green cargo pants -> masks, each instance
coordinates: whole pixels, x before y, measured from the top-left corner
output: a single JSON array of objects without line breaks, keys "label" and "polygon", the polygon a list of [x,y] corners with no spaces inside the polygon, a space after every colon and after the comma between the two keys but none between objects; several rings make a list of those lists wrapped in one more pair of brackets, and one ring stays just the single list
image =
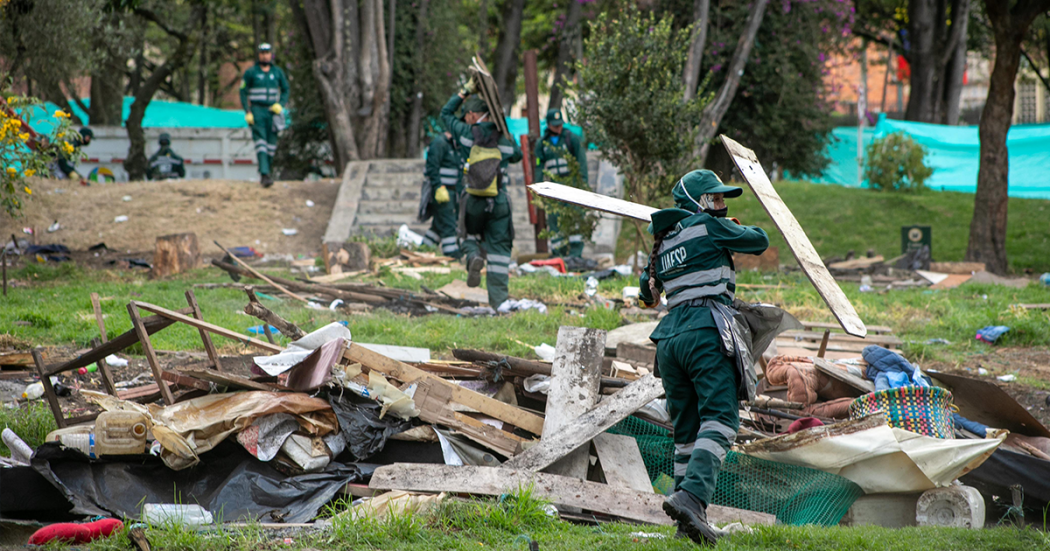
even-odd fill
[{"label": "green cargo pants", "polygon": [[433,214],[430,229],[425,233],[423,243],[427,245],[439,247],[443,255],[458,259],[461,255],[457,234],[458,214],[459,194],[456,189],[449,187],[450,200],[445,203],[432,202],[429,208]]},{"label": "green cargo pants", "polygon": [[462,254],[467,263],[474,257],[479,256],[487,258],[487,270],[486,285],[488,292],[489,305],[494,309],[508,299],[509,268],[513,244],[513,228],[510,204],[505,192],[501,191],[498,196],[490,198],[468,195],[465,202],[465,211],[464,222],[466,235],[461,245]]},{"label": "green cargo pants", "polygon": [[251,132],[257,157],[259,174],[264,175],[270,174],[273,157],[276,153],[278,138],[277,134],[273,129],[272,114],[267,106],[253,104],[250,109],[254,119],[254,123],[251,127]]},{"label": "green cargo pants", "polygon": [[554,256],[561,257],[574,257],[578,258],[582,257],[584,246],[584,240],[582,235],[569,235],[567,238],[559,233],[559,224],[558,226],[559,215],[555,213],[548,213],[547,218],[548,228],[553,234],[550,239],[551,251]]},{"label": "green cargo pants", "polygon": [[666,394],[668,410],[672,421],[675,447],[674,470],[676,489],[688,491],[706,505],[710,504],[715,490],[718,473],[726,455],[735,440],[739,424],[737,392],[737,373],[733,360],[723,354],[716,328],[699,328],[657,342],[657,356],[658,368]]}]

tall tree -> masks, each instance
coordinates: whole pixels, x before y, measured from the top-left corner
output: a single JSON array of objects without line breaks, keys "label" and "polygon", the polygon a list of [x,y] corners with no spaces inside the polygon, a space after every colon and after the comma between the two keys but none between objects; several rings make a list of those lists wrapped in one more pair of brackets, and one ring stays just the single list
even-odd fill
[{"label": "tall tree", "polygon": [[354,160],[385,156],[390,107],[390,74],[382,0],[289,0],[300,27],[309,40],[314,54],[313,72],[323,99],[336,168],[341,172],[347,163]]},{"label": "tall tree", "polygon": [[503,23],[501,27],[495,55],[494,78],[502,102],[508,114],[516,96],[516,84],[519,65],[522,27],[525,0],[504,0]]},{"label": "tall tree", "polygon": [[739,37],[723,83],[711,102],[704,107],[695,139],[695,155],[702,164],[709,151],[711,142],[717,133],[719,125],[729,108],[735,95],[764,15],[769,0],[756,0],[752,5],[742,33]]},{"label": "tall tree", "polygon": [[145,153],[145,139],[142,124],[146,109],[161,85],[177,71],[185,67],[192,55],[194,43],[193,38],[206,7],[203,2],[197,1],[191,4],[189,16],[184,26],[180,29],[173,28],[168,22],[155,12],[143,7],[133,7],[133,13],[141,18],[154,24],[169,36],[177,40],[177,46],[172,54],[144,80],[134,96],[126,123],[127,134],[130,142],[128,155],[123,164],[130,180],[142,180],[146,178],[147,160]]},{"label": "tall tree", "polygon": [[966,255],[967,260],[985,263],[990,272],[1002,274],[1009,270],[1005,246],[1007,224],[1009,167],[1006,137],[1012,120],[1015,95],[1015,81],[1021,56],[1021,46],[1030,25],[1037,16],[1050,10],[1050,0],[985,0],[985,10],[992,27],[995,44],[995,60],[990,79],[989,89],[979,128],[980,144],[980,163],[974,209]]},{"label": "tall tree", "polygon": [[559,34],[558,47],[553,86],[549,97],[548,109],[561,109],[563,100],[565,83],[570,79],[577,48],[577,41],[581,40],[580,27],[582,16],[582,0],[568,0],[568,5],[564,21]]},{"label": "tall tree", "polygon": [[710,0],[694,0],[692,37],[683,76],[684,84],[684,101],[688,101],[696,97],[700,80],[702,57],[705,46],[709,23]]},{"label": "tall tree", "polygon": [[907,120],[923,122],[944,122],[947,117],[947,107],[951,100],[947,94],[952,80],[950,72],[956,68],[949,63],[956,57],[959,41],[966,42],[965,33],[970,10],[971,0],[909,0],[908,5],[908,36],[910,47],[907,57],[911,67],[911,90],[905,116]]}]

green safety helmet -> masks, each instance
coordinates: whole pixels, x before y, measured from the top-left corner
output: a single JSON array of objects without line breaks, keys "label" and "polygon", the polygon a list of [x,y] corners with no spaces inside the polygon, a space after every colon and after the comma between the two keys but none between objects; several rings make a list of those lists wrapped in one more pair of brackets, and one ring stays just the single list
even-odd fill
[{"label": "green safety helmet", "polygon": [[724,185],[715,173],[709,170],[703,169],[692,171],[681,178],[675,185],[673,189],[673,197],[677,208],[688,210],[696,213],[700,208],[700,195],[721,193],[727,198],[739,197],[743,192],[742,188]]},{"label": "green safety helmet", "polygon": [[489,108],[486,102],[482,99],[476,96],[473,96],[466,100],[463,107],[464,113],[489,113]]},{"label": "green safety helmet", "polygon": [[562,115],[559,109],[548,109],[546,116],[546,122],[548,126],[561,126],[564,122]]},{"label": "green safety helmet", "polygon": [[162,133],[159,137],[159,141],[160,145],[164,146],[165,145],[170,145],[171,141],[171,139],[170,134],[166,133]]}]

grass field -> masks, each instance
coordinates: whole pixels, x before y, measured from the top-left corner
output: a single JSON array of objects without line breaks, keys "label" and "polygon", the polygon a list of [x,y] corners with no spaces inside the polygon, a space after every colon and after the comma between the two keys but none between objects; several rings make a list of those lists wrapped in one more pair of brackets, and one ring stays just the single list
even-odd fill
[{"label": "grass field", "polygon": [[[775,183],[775,188],[797,219],[822,257],[844,256],[849,249],[861,256],[870,248],[889,259],[898,256],[901,250],[900,227],[914,225],[932,226],[932,254],[935,261],[963,261],[967,245],[975,195],[965,193],[928,191],[916,194],[882,192],[831,185],[784,181]],[[1037,274],[1050,271],[1050,200],[1010,198],[1008,208],[1007,253],[1011,270],[1019,273],[1030,269]],[[755,197],[745,186],[745,193],[739,198],[727,201],[731,215],[743,223],[763,227],[771,237],[771,245],[779,247],[782,262],[794,263],[785,242]],[[630,230],[621,233],[621,245],[633,244],[634,232]],[[626,255],[630,247],[621,247],[621,252]]]},{"label": "grass field", "polygon": [[[528,497],[529,489],[499,499],[446,502],[430,513],[418,515],[396,515],[384,521],[369,519],[350,520],[346,515],[334,516],[329,530],[292,537],[288,543],[277,543],[261,528],[253,526],[221,534],[169,527],[147,528],[146,534],[154,550],[298,549],[475,550],[523,551],[534,541],[545,550],[698,550],[692,541],[675,539],[673,528],[615,523],[592,526],[575,525],[549,518],[542,510],[543,502]],[[1045,533],[1034,529],[1000,528],[981,530],[930,528],[885,529],[876,527],[826,528],[811,526],[762,526],[747,534],[735,534],[722,539],[717,548],[723,550],[779,551],[793,549],[816,551],[955,551],[1028,550],[1045,549],[1050,541]],[[123,551],[131,547],[125,534],[91,544],[92,551]]]}]

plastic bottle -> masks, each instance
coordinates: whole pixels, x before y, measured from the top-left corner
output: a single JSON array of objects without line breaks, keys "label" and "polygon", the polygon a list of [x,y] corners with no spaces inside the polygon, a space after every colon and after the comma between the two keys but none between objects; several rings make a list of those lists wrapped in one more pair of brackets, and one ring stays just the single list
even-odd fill
[{"label": "plastic bottle", "polygon": [[127,411],[110,411],[101,413],[96,419],[94,433],[94,440],[95,452],[98,456],[117,455],[135,455],[145,453],[146,446],[145,442],[147,433],[146,418],[142,413]]},{"label": "plastic bottle", "polygon": [[22,398],[30,401],[38,399],[43,395],[44,391],[43,386],[41,382],[36,382],[27,386],[22,394]]},{"label": "plastic bottle", "polygon": [[97,459],[95,448],[95,438],[93,433],[87,433],[82,433],[64,434],[59,436],[59,440],[64,447],[77,449],[92,459]]},{"label": "plastic bottle", "polygon": [[1050,286],[1050,272],[1042,274],[1042,275],[1039,280],[1044,286]]},{"label": "plastic bottle", "polygon": [[29,464],[30,458],[32,457],[33,451],[20,437],[9,428],[4,428],[0,436],[5,444],[11,452],[11,458],[25,464]]},{"label": "plastic bottle", "polygon": [[142,517],[142,521],[153,526],[158,526],[169,524],[180,526],[198,526],[212,524],[213,518],[210,512],[198,505],[176,504],[145,504]]},{"label": "plastic bottle", "polygon": [[97,365],[90,365],[92,366],[82,367],[77,370],[78,374],[82,375],[86,375],[88,373],[92,373],[97,372]]}]

